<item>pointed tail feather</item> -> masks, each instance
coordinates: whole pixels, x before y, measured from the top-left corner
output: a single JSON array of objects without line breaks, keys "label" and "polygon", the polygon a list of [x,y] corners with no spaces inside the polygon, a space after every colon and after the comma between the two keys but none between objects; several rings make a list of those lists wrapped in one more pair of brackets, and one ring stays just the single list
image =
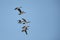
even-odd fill
[{"label": "pointed tail feather", "polygon": [[19,13],[19,15],[26,13],[27,12],[21,11],[23,12]]},{"label": "pointed tail feather", "polygon": [[22,13],[27,13],[23,11],[20,13],[24,14]]}]

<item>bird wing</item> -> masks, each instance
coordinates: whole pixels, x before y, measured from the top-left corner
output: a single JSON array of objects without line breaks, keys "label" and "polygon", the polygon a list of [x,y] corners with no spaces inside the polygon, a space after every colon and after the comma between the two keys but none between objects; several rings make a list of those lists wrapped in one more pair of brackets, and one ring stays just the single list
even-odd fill
[{"label": "bird wing", "polygon": [[22,12],[21,9],[19,9],[17,10],[21,13]]},{"label": "bird wing", "polygon": [[24,28],[25,28],[25,26],[21,27]]},{"label": "bird wing", "polygon": [[23,17],[22,20],[26,22],[26,21]]},{"label": "bird wing", "polygon": [[21,31],[24,32],[24,30]]},{"label": "bird wing", "polygon": [[25,30],[26,35],[27,35],[27,31]]},{"label": "bird wing", "polygon": [[15,10],[17,9],[16,7]]}]

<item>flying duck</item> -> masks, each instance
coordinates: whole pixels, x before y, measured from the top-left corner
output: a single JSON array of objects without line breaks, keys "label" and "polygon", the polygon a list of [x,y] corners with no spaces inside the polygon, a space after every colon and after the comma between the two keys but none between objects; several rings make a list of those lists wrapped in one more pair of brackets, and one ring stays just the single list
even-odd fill
[{"label": "flying duck", "polygon": [[14,9],[19,11],[19,15],[26,13],[23,11],[22,12],[20,8],[22,7],[18,8],[20,7],[17,7]]},{"label": "flying duck", "polygon": [[31,23],[29,22],[27,22],[26,19],[22,18],[23,22],[23,24],[27,23]]},{"label": "flying duck", "polygon": [[26,33],[26,36],[28,34],[27,31],[29,26],[23,26],[22,28],[23,30],[21,31]]}]

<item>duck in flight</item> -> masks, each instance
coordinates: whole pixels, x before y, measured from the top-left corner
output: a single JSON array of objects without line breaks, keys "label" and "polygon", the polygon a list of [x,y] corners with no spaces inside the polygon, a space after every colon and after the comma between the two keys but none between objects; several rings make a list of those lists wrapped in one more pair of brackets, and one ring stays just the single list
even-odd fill
[{"label": "duck in flight", "polygon": [[26,19],[22,18],[22,19],[24,23],[22,24],[29,23],[31,22],[27,22]]},{"label": "duck in flight", "polygon": [[27,20],[23,18],[20,20],[18,20],[18,23],[22,24],[31,23],[27,21],[25,21]]},{"label": "duck in flight", "polygon": [[20,8],[22,7],[18,8],[20,7],[17,7],[14,9],[19,11],[19,15],[26,13],[23,11],[22,12]]},{"label": "duck in flight", "polygon": [[22,28],[23,30],[21,31],[26,33],[26,36],[28,34],[27,31],[29,26],[23,26]]}]

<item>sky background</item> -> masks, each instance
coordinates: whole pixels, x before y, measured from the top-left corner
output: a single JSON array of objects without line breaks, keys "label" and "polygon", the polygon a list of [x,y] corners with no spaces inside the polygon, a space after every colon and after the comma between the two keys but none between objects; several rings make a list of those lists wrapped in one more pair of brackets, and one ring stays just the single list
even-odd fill
[{"label": "sky background", "polygon": [[[60,0],[0,0],[0,40],[60,40]],[[28,35],[27,35],[23,32],[21,32],[23,25],[22,24],[18,24],[18,20],[22,18],[22,17],[30,21],[32,21],[28,24],[26,25],[30,26],[28,31]],[[22,8],[22,11],[25,11],[26,13],[27,14],[19,15],[18,14],[19,12],[15,10],[14,9],[14,8],[19,7],[22,6],[21,10]]]}]

